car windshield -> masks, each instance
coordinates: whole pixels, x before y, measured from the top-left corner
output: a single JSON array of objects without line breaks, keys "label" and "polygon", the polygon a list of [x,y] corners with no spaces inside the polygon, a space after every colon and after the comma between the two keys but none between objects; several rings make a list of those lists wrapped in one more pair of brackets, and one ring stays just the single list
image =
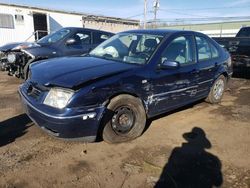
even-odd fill
[{"label": "car windshield", "polygon": [[91,51],[89,55],[101,58],[108,59],[127,63],[146,64],[149,59],[161,41],[163,37],[163,36],[154,35],[148,34],[126,33],[122,33],[114,36],[107,40]]},{"label": "car windshield", "polygon": [[55,32],[44,37],[37,41],[37,43],[54,43],[65,37],[70,31],[69,29],[63,29],[59,30]]}]

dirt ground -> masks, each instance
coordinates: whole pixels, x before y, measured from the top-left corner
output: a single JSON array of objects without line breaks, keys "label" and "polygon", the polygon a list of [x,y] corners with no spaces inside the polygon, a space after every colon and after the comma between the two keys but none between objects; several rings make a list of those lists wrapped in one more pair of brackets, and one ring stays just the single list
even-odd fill
[{"label": "dirt ground", "polygon": [[1,72],[0,77],[0,187],[33,187],[46,187],[50,188],[57,187],[136,187],[140,188],[167,185],[171,187],[215,187],[229,187],[246,188],[250,186],[250,80],[238,79],[232,80],[221,104],[217,105],[210,105],[203,101],[153,119],[148,123],[149,127],[141,137],[131,142],[113,145],[104,142],[88,143],[72,142],[60,140],[49,136],[32,123],[22,110],[17,93],[17,87],[22,82]]}]

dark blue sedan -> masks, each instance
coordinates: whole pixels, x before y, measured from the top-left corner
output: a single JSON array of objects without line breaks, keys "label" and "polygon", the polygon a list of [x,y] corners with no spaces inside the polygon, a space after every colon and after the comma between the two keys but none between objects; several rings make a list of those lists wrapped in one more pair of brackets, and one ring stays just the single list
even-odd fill
[{"label": "dark blue sedan", "polygon": [[72,139],[81,139],[87,141],[95,141],[97,135],[101,135],[104,140],[111,143],[127,141],[140,136],[144,130],[147,118],[152,117],[177,108],[201,99],[205,99],[211,103],[220,103],[227,83],[232,74],[231,60],[229,54],[210,38],[203,34],[190,31],[150,30],[134,30],[117,34],[101,44],[87,55],[83,57],[67,57],[42,61],[31,65],[28,80],[20,86],[19,92],[27,113],[34,122],[47,132],[57,137]]}]

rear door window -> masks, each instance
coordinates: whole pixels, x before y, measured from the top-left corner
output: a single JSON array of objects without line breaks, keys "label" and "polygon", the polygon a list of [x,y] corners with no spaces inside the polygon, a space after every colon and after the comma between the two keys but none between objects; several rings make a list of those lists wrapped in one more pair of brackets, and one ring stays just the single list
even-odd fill
[{"label": "rear door window", "polygon": [[215,44],[214,46],[211,42],[210,44],[212,56],[212,58],[216,58],[219,57],[219,53],[216,47],[215,48]]},{"label": "rear door window", "polygon": [[207,40],[203,37],[196,36],[196,41],[198,52],[198,59],[199,61],[203,61],[211,59],[212,57],[211,49],[209,44]]}]

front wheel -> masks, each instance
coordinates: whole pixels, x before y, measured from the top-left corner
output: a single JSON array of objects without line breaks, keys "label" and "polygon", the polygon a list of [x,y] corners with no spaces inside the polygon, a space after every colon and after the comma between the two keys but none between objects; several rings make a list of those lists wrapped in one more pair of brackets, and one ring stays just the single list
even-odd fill
[{"label": "front wheel", "polygon": [[214,104],[221,102],[221,100],[223,96],[226,86],[226,78],[222,75],[218,77],[214,83],[207,98],[206,99],[207,102]]},{"label": "front wheel", "polygon": [[107,111],[104,116],[104,126],[102,136],[104,141],[111,143],[116,143],[128,141],[134,139],[142,134],[145,127],[146,121],[146,116],[144,108],[142,102],[137,98],[130,95],[124,95],[120,95],[112,99],[107,107]]}]

